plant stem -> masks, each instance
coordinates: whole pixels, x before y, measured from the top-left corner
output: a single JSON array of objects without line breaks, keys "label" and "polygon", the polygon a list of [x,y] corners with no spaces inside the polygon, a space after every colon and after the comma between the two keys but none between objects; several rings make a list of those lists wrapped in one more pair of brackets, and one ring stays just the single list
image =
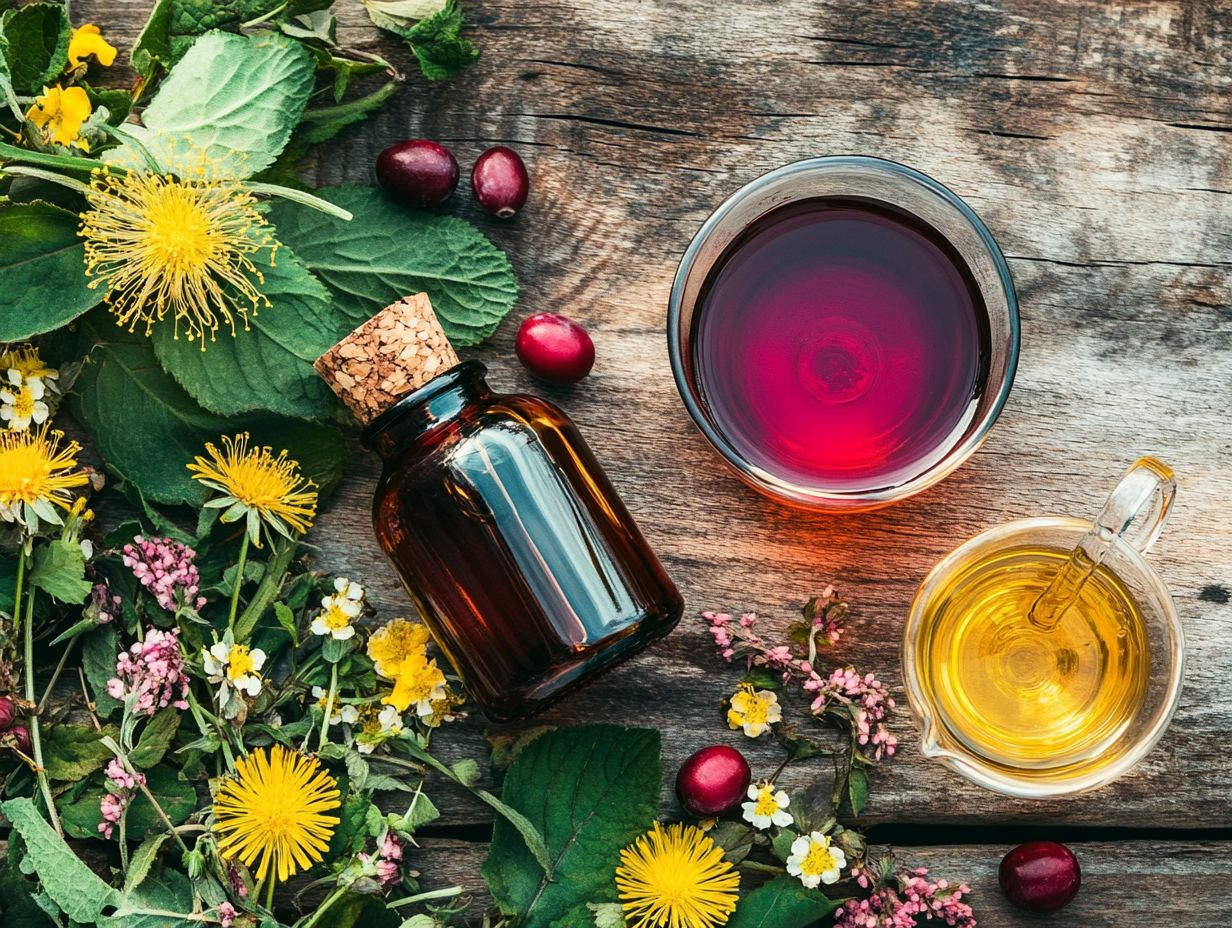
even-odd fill
[{"label": "plant stem", "polygon": [[[41,744],[39,717],[36,710],[29,718],[30,723],[29,728],[33,757],[36,767],[36,776],[47,807],[49,819],[58,834],[63,838],[63,832],[45,768]],[[34,602],[37,593],[32,586],[27,593],[27,605],[25,619],[23,624],[24,646],[23,668],[24,672],[25,694],[26,701],[34,705],[33,622]]]},{"label": "plant stem", "polygon": [[[228,742],[228,735],[220,721],[214,718],[214,726],[220,739],[220,743],[229,771],[234,771],[234,758]],[[190,688],[188,695],[189,707],[204,735],[206,733],[205,722],[203,718],[203,712],[194,694]]]},{"label": "plant stem", "polygon": [[119,850],[121,861],[121,867],[123,871],[127,872],[129,864],[129,858],[127,844],[126,829],[127,803],[120,813],[119,824]]},{"label": "plant stem", "polygon": [[328,731],[337,688],[337,664],[331,664],[331,673],[330,682],[320,734],[318,751],[323,750],[328,741]]},{"label": "plant stem", "polygon": [[303,925],[298,928],[313,928],[321,918],[323,914],[329,910],[345,891],[344,889],[338,888],[322,902]]},{"label": "plant stem", "polygon": [[235,625],[239,600],[240,589],[244,580],[244,572],[249,544],[249,533],[245,531],[241,539],[241,545],[237,565],[237,570],[235,582],[231,598],[228,625],[228,629],[233,630]]},{"label": "plant stem", "polygon": [[266,908],[272,915],[274,911],[274,892],[277,880],[271,872],[266,894]]},{"label": "plant stem", "polygon": [[20,631],[21,606],[25,572],[26,556],[26,544],[24,540],[19,550],[13,609],[14,637],[18,635]]},{"label": "plant stem", "polygon": [[785,871],[783,867],[775,866],[749,860],[745,860],[736,865],[741,869],[749,870],[772,874],[781,874]]},{"label": "plant stem", "polygon": [[259,25],[272,19],[286,10],[288,3],[282,3],[266,13],[242,24],[238,27],[243,30]]},{"label": "plant stem", "polygon": [[68,658],[73,648],[77,638],[73,637],[67,644],[57,664],[52,676],[36,709],[36,713],[41,714],[66,664]]},{"label": "plant stem", "polygon": [[[137,784],[140,789],[157,813],[169,832],[175,839],[184,853],[188,853],[189,849],[175,826],[147,786],[142,775],[136,771],[128,758],[120,751],[116,750],[116,745],[108,737],[109,746],[113,748],[113,752],[124,768]],[[124,818],[122,816],[121,825],[123,827]]]}]

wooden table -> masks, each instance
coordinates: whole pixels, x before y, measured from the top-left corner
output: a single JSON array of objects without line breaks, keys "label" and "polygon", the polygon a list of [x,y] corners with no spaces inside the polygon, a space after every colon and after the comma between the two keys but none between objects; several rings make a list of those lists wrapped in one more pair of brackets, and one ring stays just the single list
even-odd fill
[{"label": "wooden table", "polygon": [[[1079,926],[1222,924],[1226,875],[1232,867],[1232,769],[1221,738],[1232,729],[1232,604],[1231,493],[1232,267],[1232,6],[1209,0],[1108,5],[1096,2],[718,2],[714,0],[464,0],[483,58],[459,79],[431,86],[415,78],[387,109],[319,152],[307,175],[313,182],[368,181],[375,152],[407,136],[440,139],[468,165],[488,145],[508,143],[524,154],[534,178],[530,205],[512,224],[487,219],[461,194],[450,207],[476,222],[511,255],[523,288],[519,307],[488,345],[465,354],[485,361],[498,388],[537,391],[513,357],[517,321],[536,310],[561,310],[589,327],[600,355],[593,375],[575,388],[549,394],[576,418],[689,603],[686,618],[668,640],[553,709],[541,721],[552,725],[601,720],[660,727],[667,771],[704,742],[738,743],[763,775],[778,761],[774,747],[729,733],[717,711],[735,676],[716,662],[697,609],[756,610],[781,629],[809,595],[833,582],[854,606],[848,634],[835,654],[898,684],[901,627],[915,588],[931,565],[961,540],[1002,521],[1037,514],[1091,514],[1127,462],[1148,451],[1174,464],[1180,479],[1179,504],[1151,559],[1171,586],[1190,641],[1185,693],[1170,733],[1139,769],[1112,786],[1071,801],[1019,802],[982,791],[920,756],[904,712],[902,754],[875,774],[872,802],[859,823],[909,861],[970,882],[983,926],[1035,924],[1003,903],[994,874],[1002,853],[1027,837],[1061,837],[1078,852],[1086,876],[1080,898],[1054,923]],[[981,214],[1008,256],[1022,302],[1023,348],[1014,395],[983,450],[939,487],[883,512],[837,518],[796,512],[762,498],[732,478],[690,423],[673,385],[663,334],[668,290],[680,254],[709,211],[738,186],[781,163],[832,152],[876,155],[909,163],[951,186]],[[375,458],[357,453],[344,484],[313,531],[325,569],[363,579],[384,618],[410,608],[371,536],[368,507],[378,470]],[[451,796],[445,820],[415,859],[430,886],[460,883],[479,892],[488,821],[481,807]],[[129,48],[150,6],[141,0],[78,0],[73,18],[102,23],[110,38]],[[343,41],[407,63],[406,50],[371,28],[357,3],[339,0]],[[440,740],[458,755],[484,756],[484,720],[475,717]],[[788,770],[789,787],[830,775],[825,761]]]}]

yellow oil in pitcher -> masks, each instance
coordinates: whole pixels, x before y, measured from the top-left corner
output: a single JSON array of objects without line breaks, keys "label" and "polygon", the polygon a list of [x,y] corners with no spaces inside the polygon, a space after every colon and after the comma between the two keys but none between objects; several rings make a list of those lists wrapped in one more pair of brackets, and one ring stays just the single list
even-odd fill
[{"label": "yellow oil in pitcher", "polygon": [[1101,756],[1135,721],[1146,697],[1151,662],[1145,620],[1121,580],[1103,567],[1096,568],[1051,629],[1032,617],[1032,608],[1068,559],[1070,553],[1034,546],[1008,548],[954,570],[952,578],[936,591],[928,610],[934,614],[915,653],[917,676],[944,727],[970,750],[993,763],[1021,769],[1054,770],[1073,764],[1101,763]]}]

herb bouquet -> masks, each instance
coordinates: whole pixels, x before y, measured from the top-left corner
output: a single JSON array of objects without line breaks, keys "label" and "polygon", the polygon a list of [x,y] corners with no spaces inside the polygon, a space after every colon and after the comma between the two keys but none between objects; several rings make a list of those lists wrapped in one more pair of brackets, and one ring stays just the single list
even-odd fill
[{"label": "herb bouquet", "polygon": [[[294,171],[303,153],[379,108],[408,79],[383,57],[339,45],[329,0],[248,0],[231,4],[161,0],[129,56],[138,78],[132,87],[105,86],[118,54],[102,26],[71,23],[61,3],[33,3],[0,15],[0,344],[40,336],[61,361],[87,357],[73,400],[73,414],[88,431],[108,468],[146,502],[200,505],[206,494],[182,469],[186,456],[223,432],[249,430],[259,442],[289,448],[325,491],[339,478],[345,446],[330,421],[346,421],[341,407],[310,366],[317,356],[384,306],[411,292],[427,291],[454,345],[472,345],[488,337],[516,300],[517,287],[509,262],[476,228],[458,218],[400,208],[375,189],[353,185],[309,192]],[[474,59],[477,51],[460,34],[462,15],[454,0],[367,0],[373,21],[406,37],[425,77],[440,80]],[[22,392],[17,405],[25,409],[35,400]]]}]

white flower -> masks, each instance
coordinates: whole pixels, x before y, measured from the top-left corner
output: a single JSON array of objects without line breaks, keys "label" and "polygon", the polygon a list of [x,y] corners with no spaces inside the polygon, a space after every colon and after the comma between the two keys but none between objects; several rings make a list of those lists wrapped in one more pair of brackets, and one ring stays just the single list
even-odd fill
[{"label": "white flower", "polygon": [[[219,703],[226,711],[235,693],[256,697],[262,690],[262,681],[259,673],[266,659],[265,653],[260,649],[234,644],[228,631],[223,640],[204,650],[202,658],[204,670],[211,682],[219,684]],[[227,717],[231,718],[240,711],[240,706],[233,706]]]},{"label": "white flower", "polygon": [[751,684],[741,684],[730,700],[727,721],[731,729],[742,729],[746,737],[757,738],[769,730],[771,725],[781,721],[782,713],[777,694],[769,690],[756,690]]},{"label": "white flower", "polygon": [[353,705],[348,704],[342,706],[338,713],[340,720],[349,725],[353,725],[359,720],[359,711],[357,707]]},{"label": "white flower", "polygon": [[336,593],[322,598],[322,610],[311,623],[311,630],[315,635],[324,636],[328,635],[338,640],[348,640],[356,634],[356,630],[352,622],[362,613],[364,592],[363,588],[356,582],[340,577],[335,580],[334,586]]},{"label": "white flower", "polygon": [[382,732],[387,732],[396,735],[402,732],[404,725],[402,715],[392,706],[387,706],[381,710],[378,716],[380,723]]},{"label": "white flower", "polygon": [[[342,704],[336,699],[332,708],[330,721],[331,725],[341,722],[348,724],[354,724],[359,719],[359,711],[356,706],[348,704]],[[323,712],[327,702],[328,690],[321,686],[312,686],[311,693],[314,699]]]},{"label": "white flower", "polygon": [[5,386],[0,391],[0,417],[12,430],[23,431],[33,423],[39,425],[46,421],[50,413],[49,405],[43,401],[46,391],[46,386],[42,378],[33,375],[24,377],[18,369],[11,367],[4,376]]},{"label": "white flower", "polygon": [[786,862],[786,868],[788,873],[799,878],[802,884],[808,888],[815,888],[821,883],[832,884],[838,881],[846,864],[845,853],[840,849],[831,845],[829,837],[818,832],[812,832],[809,836],[799,836],[791,845],[791,853]]},{"label": "white flower", "polygon": [[781,790],[776,791],[771,783],[764,781],[761,785],[751,784],[748,789],[747,795],[750,801],[742,803],[743,818],[759,830],[766,830],[772,825],[782,828],[793,824],[793,816],[785,811],[789,804],[789,798],[786,792]]}]

